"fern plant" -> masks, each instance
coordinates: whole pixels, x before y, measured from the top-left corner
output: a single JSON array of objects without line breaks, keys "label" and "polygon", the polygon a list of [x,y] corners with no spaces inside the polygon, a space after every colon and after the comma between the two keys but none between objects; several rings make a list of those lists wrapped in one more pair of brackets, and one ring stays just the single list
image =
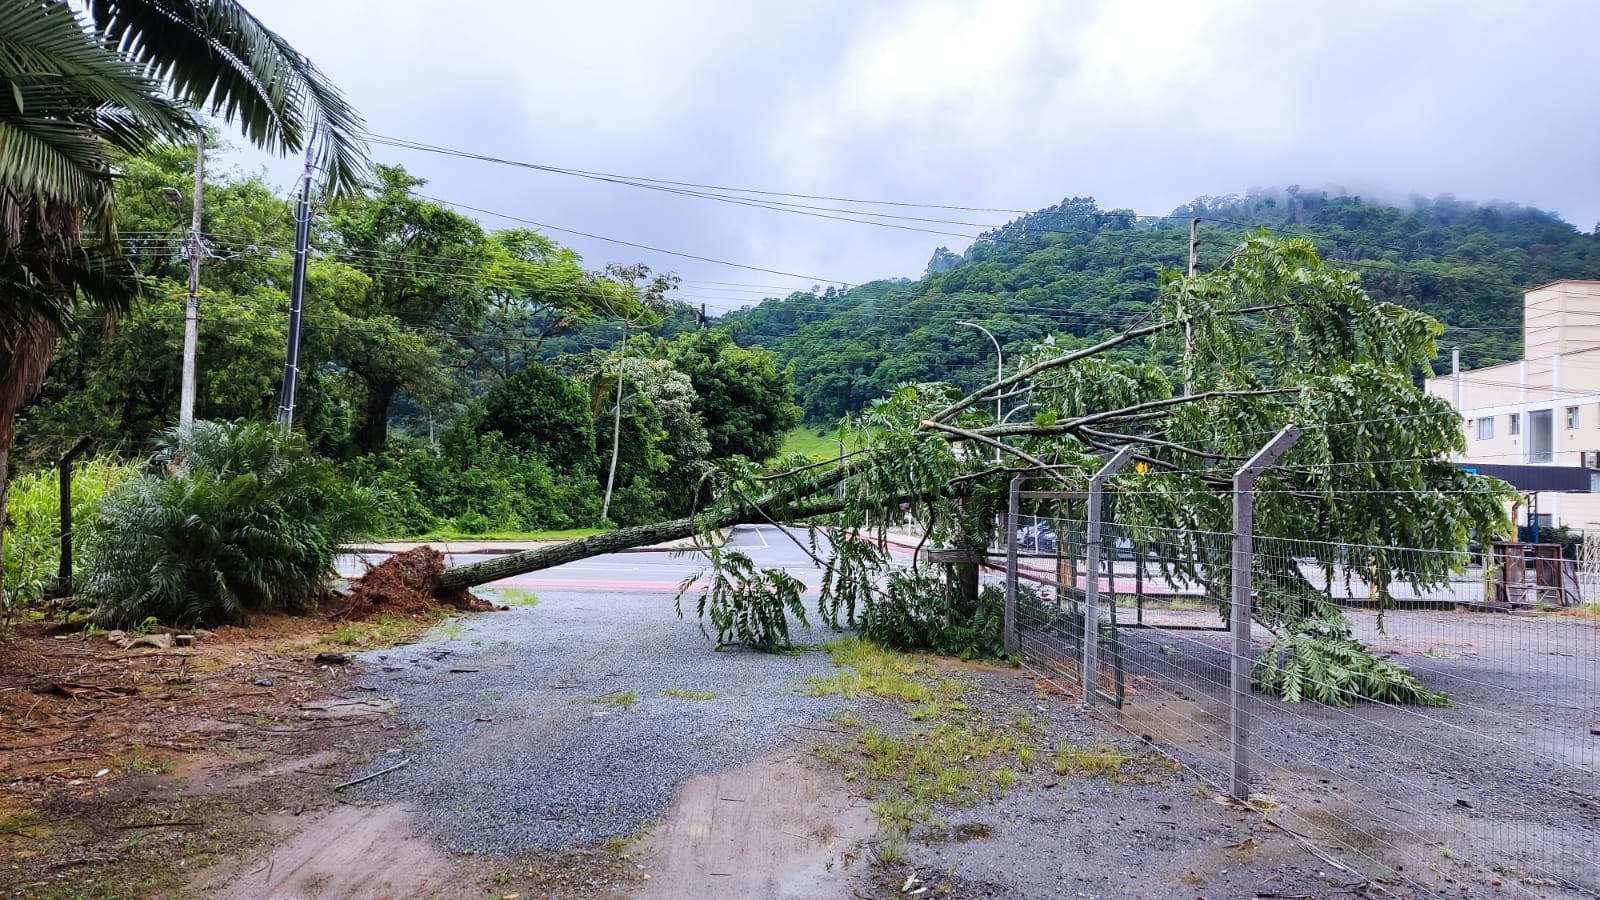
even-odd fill
[{"label": "fern plant", "polygon": [[808,624],[803,597],[807,586],[780,569],[758,569],[748,555],[738,551],[712,547],[706,551],[715,564],[708,570],[692,574],[681,583],[676,606],[679,617],[683,616],[682,599],[708,571],[712,579],[696,598],[697,615],[703,635],[711,637],[704,624],[708,618],[715,631],[718,648],[736,643],[765,652],[784,652],[794,649],[789,633],[787,614],[792,613],[803,624]]},{"label": "fern plant", "polygon": [[379,514],[370,491],[342,480],[330,462],[312,457],[301,438],[259,423],[196,422],[189,428],[164,434],[151,472],[125,482],[102,498],[94,527],[86,535],[80,597],[94,605],[99,624],[120,627],[149,618],[180,625],[240,622],[254,612],[297,612],[315,603],[339,545],[371,533]]}]

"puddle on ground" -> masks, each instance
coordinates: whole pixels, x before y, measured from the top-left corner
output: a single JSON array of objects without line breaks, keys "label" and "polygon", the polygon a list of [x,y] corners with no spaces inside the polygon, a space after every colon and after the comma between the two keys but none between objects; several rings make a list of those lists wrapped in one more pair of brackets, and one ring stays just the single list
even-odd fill
[{"label": "puddle on ground", "polygon": [[992,826],[984,823],[975,822],[962,824],[955,827],[952,834],[952,838],[956,843],[961,843],[988,838],[993,832]]}]

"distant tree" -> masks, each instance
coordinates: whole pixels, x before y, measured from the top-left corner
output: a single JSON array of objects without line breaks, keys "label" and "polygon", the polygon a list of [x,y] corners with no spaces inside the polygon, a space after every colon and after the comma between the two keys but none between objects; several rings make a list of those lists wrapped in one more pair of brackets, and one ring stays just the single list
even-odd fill
[{"label": "distant tree", "polygon": [[947,247],[941,246],[935,250],[925,269],[925,276],[934,275],[954,269],[962,263],[962,256],[951,251]]},{"label": "distant tree", "polygon": [[360,379],[365,389],[364,405],[353,440],[360,453],[380,452],[387,443],[391,407],[398,392],[432,392],[444,386],[438,368],[444,342],[438,333],[476,331],[486,310],[488,292],[483,275],[490,256],[485,233],[475,221],[412,192],[426,183],[398,167],[378,166],[376,187],[333,206],[324,238],[330,255],[367,276],[367,291],[338,309],[338,319],[331,324],[333,358]]},{"label": "distant tree", "polygon": [[[700,495],[701,479],[710,469],[711,446],[692,381],[667,359],[630,354],[621,367],[627,389],[624,393],[621,465],[618,475],[619,492],[637,483],[632,494],[623,493],[611,516],[617,522],[630,524],[649,519],[640,503],[660,514],[676,516],[690,512]],[[591,354],[577,365],[579,377],[588,383],[595,423],[597,463],[603,466],[609,461],[618,364],[615,352]]]},{"label": "distant tree", "polygon": [[487,301],[482,334],[464,333],[456,336],[470,363],[495,380],[507,379],[527,359],[537,358],[544,342],[558,331],[574,329],[600,320],[607,310],[626,307],[631,303],[625,286],[613,279],[583,269],[577,253],[527,229],[513,229],[490,233],[482,275]]},{"label": "distant tree", "polygon": [[594,472],[594,427],[588,393],[578,384],[537,363],[531,363],[485,395],[480,415],[469,414],[465,427],[497,431],[513,449],[531,453],[544,461],[554,470],[589,475]]},{"label": "distant tree", "polygon": [[738,347],[726,331],[710,330],[684,334],[670,344],[666,354],[675,367],[689,377],[696,393],[696,408],[707,427],[711,458],[718,459],[740,456],[759,462],[770,458],[781,448],[784,434],[800,421],[800,411],[793,401],[794,388],[791,372],[779,368],[769,351]]}]

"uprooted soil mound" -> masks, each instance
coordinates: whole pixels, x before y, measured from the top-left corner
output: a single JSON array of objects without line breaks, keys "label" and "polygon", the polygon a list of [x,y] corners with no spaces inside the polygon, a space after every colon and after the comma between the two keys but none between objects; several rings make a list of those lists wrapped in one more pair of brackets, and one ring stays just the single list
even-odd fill
[{"label": "uprooted soil mound", "polygon": [[339,618],[364,619],[383,611],[413,616],[440,606],[469,611],[491,611],[496,607],[465,590],[439,592],[438,580],[445,567],[443,554],[431,547],[423,546],[394,555],[354,582],[344,610],[338,614]]}]

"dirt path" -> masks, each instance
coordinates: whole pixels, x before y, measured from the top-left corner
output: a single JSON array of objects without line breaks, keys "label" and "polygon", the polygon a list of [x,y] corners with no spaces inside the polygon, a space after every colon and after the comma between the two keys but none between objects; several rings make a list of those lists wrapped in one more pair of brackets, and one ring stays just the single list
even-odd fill
[{"label": "dirt path", "polygon": [[876,832],[876,820],[865,802],[846,791],[838,775],[809,768],[796,755],[770,755],[743,767],[686,781],[663,822],[644,843],[641,857],[651,879],[633,895],[637,900],[673,900],[692,896],[704,900],[831,900],[849,897],[864,868],[863,843]]},{"label": "dirt path", "polygon": [[458,885],[452,886],[459,872],[451,861],[425,840],[411,833],[405,806],[390,806],[368,809],[341,805],[301,829],[236,879],[207,880],[196,886],[196,894],[221,900],[311,900],[315,898],[362,900],[459,896]]}]

